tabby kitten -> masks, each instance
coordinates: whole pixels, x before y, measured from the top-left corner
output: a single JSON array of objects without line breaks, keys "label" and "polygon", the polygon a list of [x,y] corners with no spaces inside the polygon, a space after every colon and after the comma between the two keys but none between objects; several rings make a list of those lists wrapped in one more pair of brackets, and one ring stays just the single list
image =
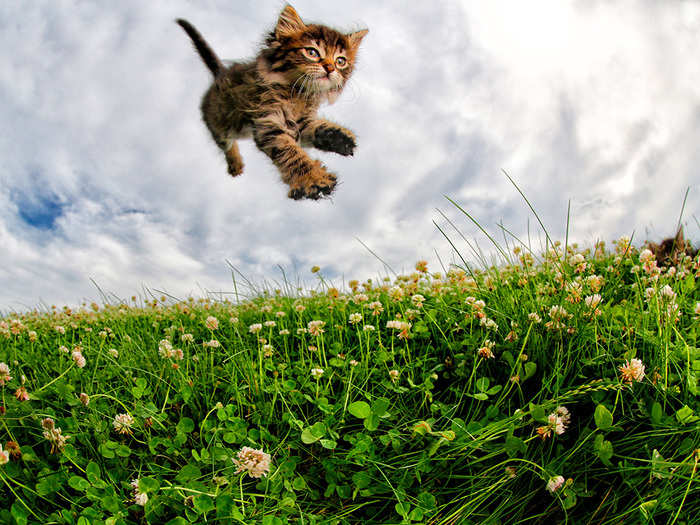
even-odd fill
[{"label": "tabby kitten", "polygon": [[683,226],[680,226],[675,236],[664,239],[658,244],[647,240],[646,246],[651,250],[659,264],[663,266],[670,265],[678,265],[687,254],[693,258],[697,256],[698,250],[694,249],[689,241],[685,240],[684,235]]},{"label": "tabby kitten", "polygon": [[336,176],[328,171],[320,161],[310,158],[300,145],[313,147],[347,156],[352,154],[357,142],[352,132],[336,124],[317,117],[316,112],[323,102],[334,103],[352,73],[359,45],[368,30],[344,34],[323,25],[305,24],[292,6],[286,5],[280,15],[275,28],[266,38],[264,47],[254,60],[225,67],[196,29],[184,19],[176,20],[191,38],[197,51],[214,76],[214,82],[204,96],[201,105],[202,117],[217,144],[225,153],[229,172],[233,177],[242,174],[243,163],[236,140],[252,136],[258,148],[269,157],[281,173],[282,179],[290,188],[288,196],[294,199],[306,198],[315,199],[332,193],[336,185]]}]

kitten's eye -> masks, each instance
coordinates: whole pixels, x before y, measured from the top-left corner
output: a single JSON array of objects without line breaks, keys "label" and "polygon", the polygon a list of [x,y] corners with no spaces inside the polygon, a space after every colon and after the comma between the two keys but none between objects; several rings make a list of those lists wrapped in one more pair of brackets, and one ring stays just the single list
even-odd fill
[{"label": "kitten's eye", "polygon": [[341,56],[340,56],[336,58],[336,65],[341,68],[346,66],[347,62],[347,60],[345,57]]},{"label": "kitten's eye", "polygon": [[305,48],[306,53],[312,58],[320,58],[320,53],[314,48],[308,47],[310,48]]}]

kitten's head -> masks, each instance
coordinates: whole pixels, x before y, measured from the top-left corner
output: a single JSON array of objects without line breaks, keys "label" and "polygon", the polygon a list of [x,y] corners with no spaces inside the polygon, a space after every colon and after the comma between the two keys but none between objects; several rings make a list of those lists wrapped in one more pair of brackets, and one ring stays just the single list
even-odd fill
[{"label": "kitten's head", "polygon": [[332,102],[343,88],[354,69],[356,54],[362,39],[369,31],[365,30],[344,34],[326,26],[314,24],[305,24],[292,6],[286,5],[280,15],[276,26],[266,40],[266,47],[261,54],[264,76],[271,82],[287,84],[294,91],[305,95],[326,97]]}]

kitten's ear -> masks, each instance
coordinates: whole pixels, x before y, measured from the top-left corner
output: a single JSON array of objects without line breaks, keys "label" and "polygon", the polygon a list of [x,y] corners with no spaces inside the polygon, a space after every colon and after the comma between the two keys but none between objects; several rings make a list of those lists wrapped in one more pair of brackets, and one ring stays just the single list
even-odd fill
[{"label": "kitten's ear", "polygon": [[291,5],[286,4],[279,17],[275,31],[275,36],[280,37],[287,37],[301,32],[305,30],[306,26],[297,12]]},{"label": "kitten's ear", "polygon": [[679,228],[675,237],[675,242],[677,247],[679,246],[683,246],[684,248],[685,243],[683,227],[682,224]]},{"label": "kitten's ear", "polygon": [[369,31],[368,29],[365,29],[346,35],[352,47],[358,47],[363,37],[367,35]]}]

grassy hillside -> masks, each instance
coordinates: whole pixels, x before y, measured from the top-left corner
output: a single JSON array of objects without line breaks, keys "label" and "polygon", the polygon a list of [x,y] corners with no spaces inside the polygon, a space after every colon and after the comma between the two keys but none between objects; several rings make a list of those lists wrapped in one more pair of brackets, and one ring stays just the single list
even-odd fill
[{"label": "grassy hillside", "polygon": [[321,277],[316,289],[297,294],[273,290],[242,304],[191,299],[175,303],[163,298],[147,303],[98,306],[13,316],[0,320],[0,379],[3,399],[0,420],[0,523],[171,523],[256,523],[271,524],[370,523],[498,524],[533,523],[699,523],[700,507],[699,300],[700,260],[689,257],[672,267],[621,239],[610,252],[601,244],[588,251],[558,245],[542,255],[513,249],[502,266],[476,271],[455,268],[435,274],[420,261],[413,273],[384,281],[350,282],[344,291],[329,287]]}]

